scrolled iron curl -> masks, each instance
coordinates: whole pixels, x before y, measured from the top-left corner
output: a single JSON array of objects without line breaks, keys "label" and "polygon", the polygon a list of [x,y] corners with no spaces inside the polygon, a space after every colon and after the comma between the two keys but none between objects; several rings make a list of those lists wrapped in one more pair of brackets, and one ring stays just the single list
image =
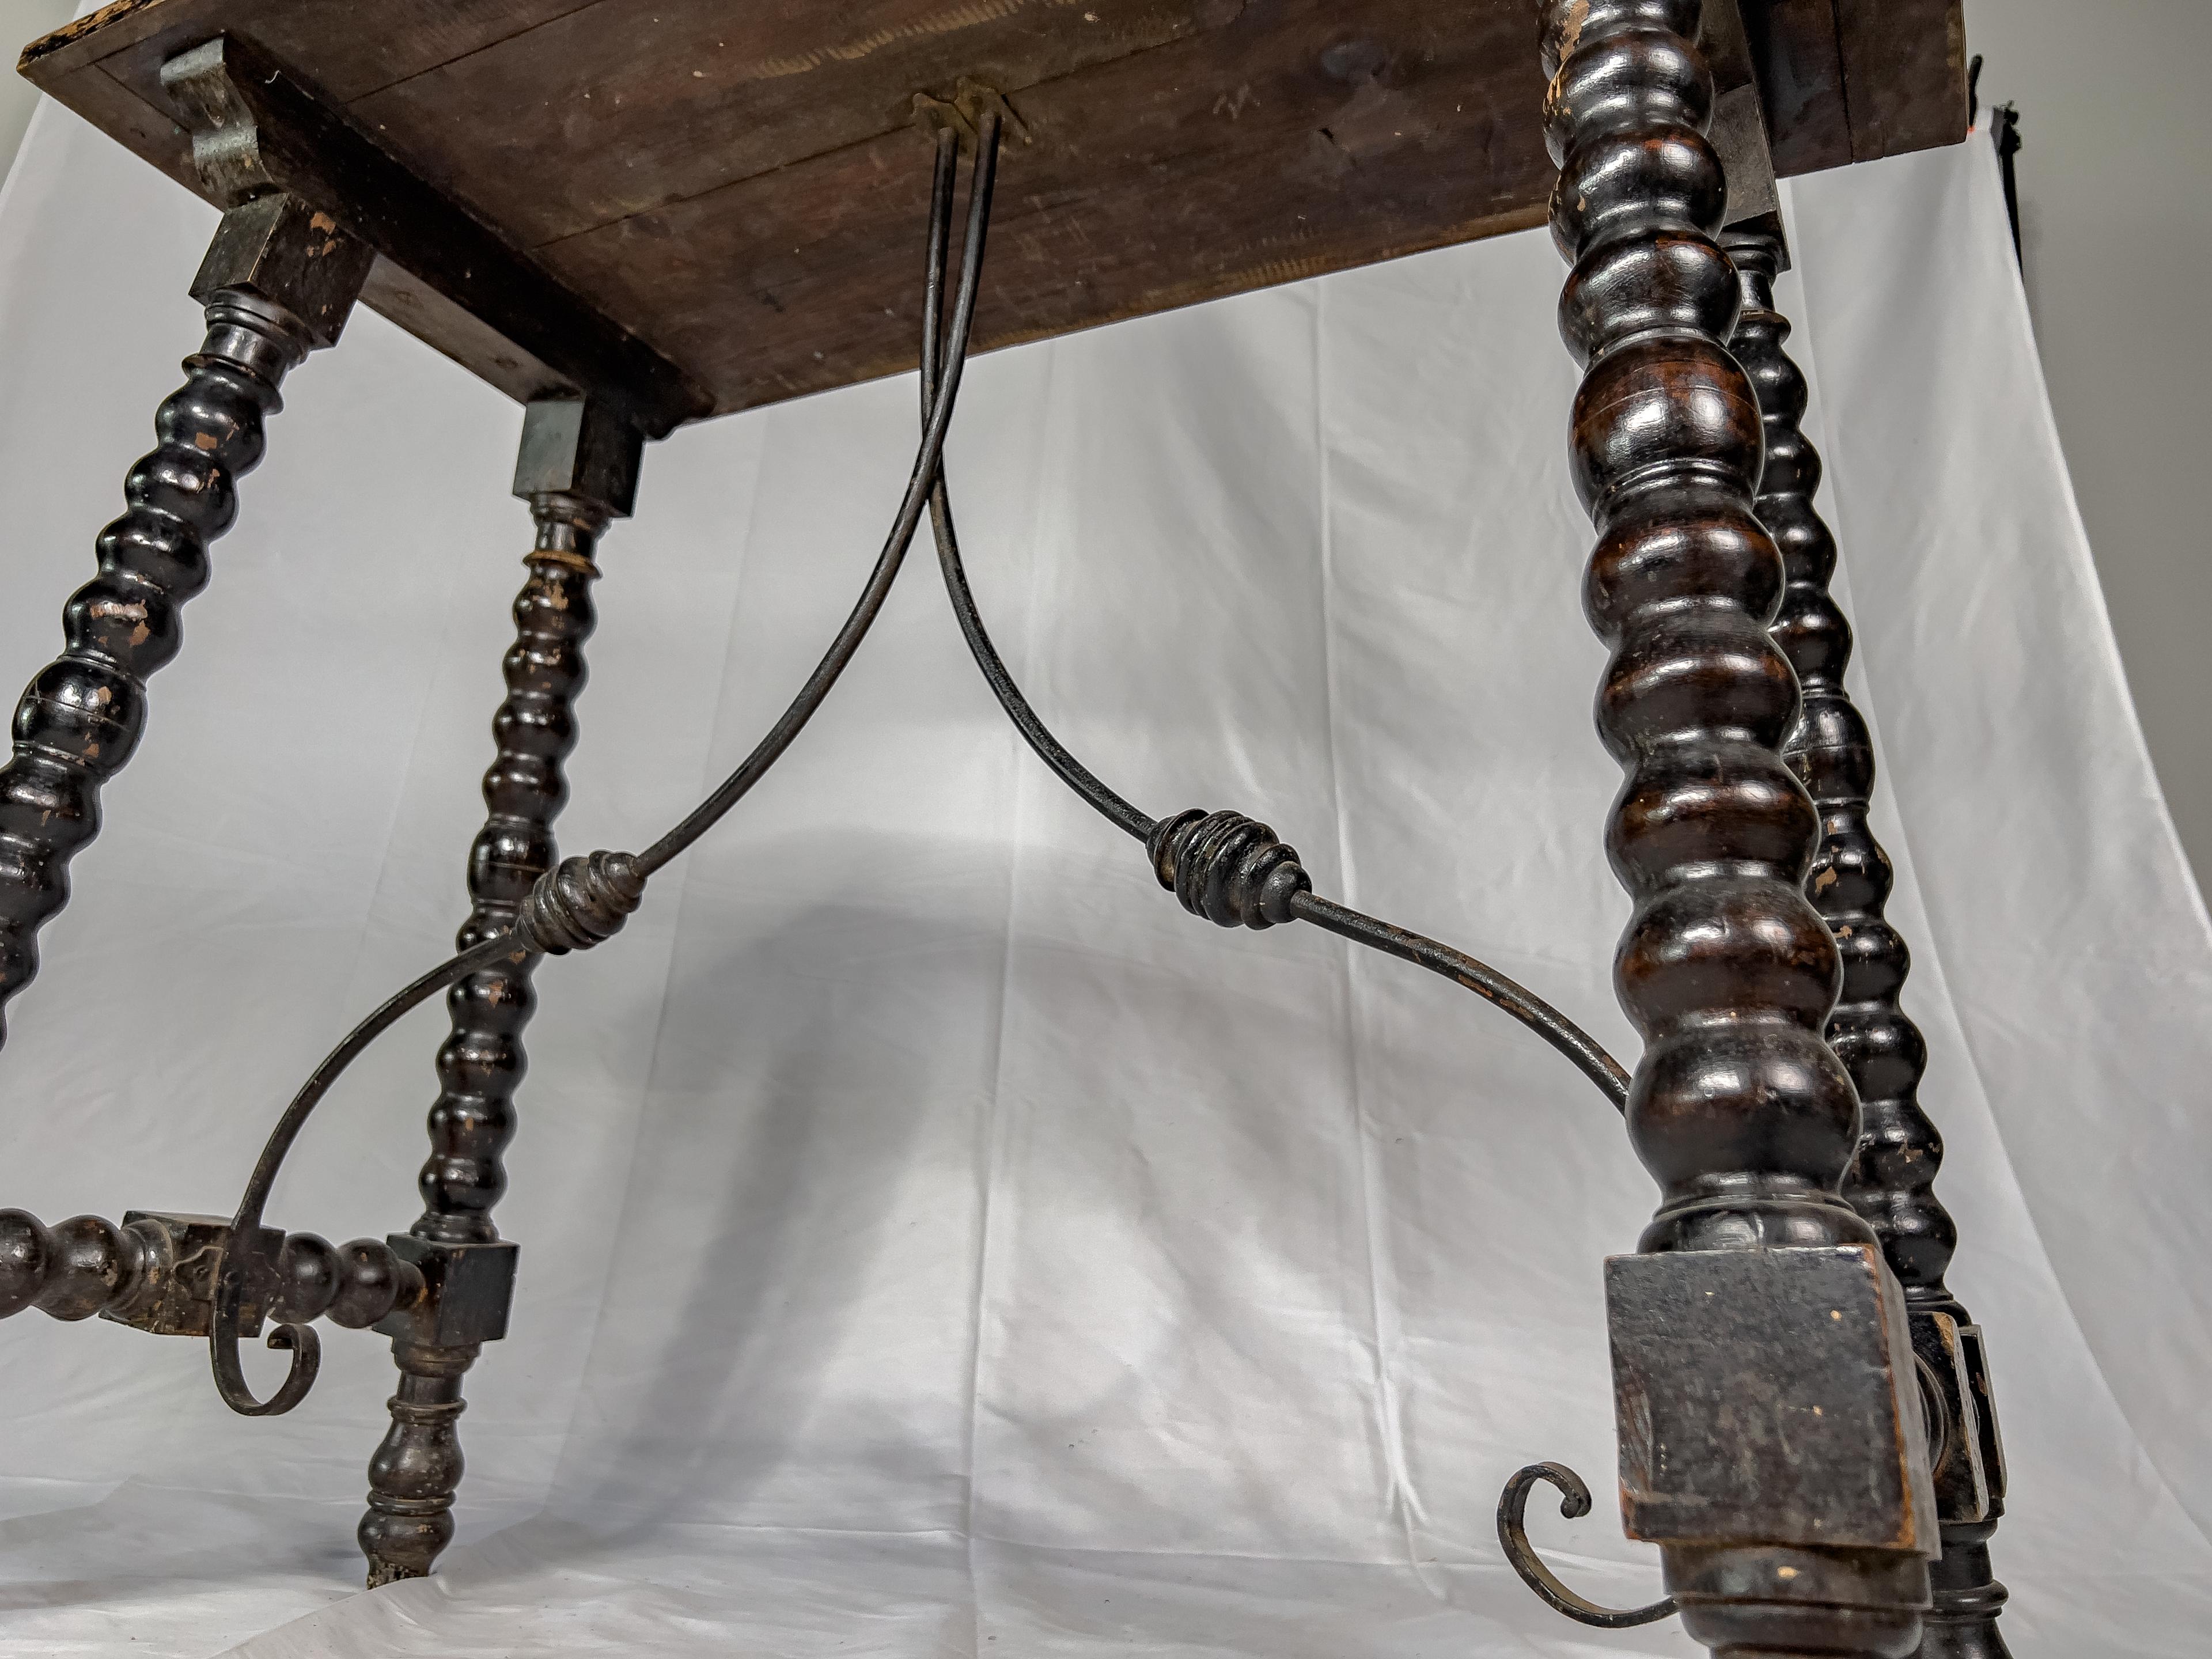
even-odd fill
[{"label": "scrolled iron curl", "polygon": [[1624,1630],[1673,1616],[1679,1609],[1672,1595],[1637,1608],[1616,1609],[1594,1603],[1567,1587],[1542,1560],[1527,1535],[1525,1522],[1527,1503],[1534,1486],[1546,1482],[1561,1492],[1560,1512],[1564,1518],[1577,1519],[1589,1513],[1593,1504],[1588,1486],[1576,1472],[1562,1463],[1546,1462],[1526,1466],[1516,1472],[1502,1491],[1497,1513],[1497,1531],[1504,1554],[1518,1576],[1549,1606],[1577,1622],[1598,1628]]},{"label": "scrolled iron curl", "polygon": [[[924,434],[898,514],[858,603],[792,704],[744,761],[679,824],[641,855],[603,851],[566,860],[535,882],[510,929],[479,941],[402,988],[358,1024],[321,1063],[280,1116],[249,1179],[229,1232],[233,1240],[253,1238],[277,1172],[305,1122],[351,1061],[410,1010],[458,981],[504,957],[585,951],[612,937],[639,907],[647,879],[721,818],[783,753],[830,692],[878,613],[926,507],[957,399],[977,299],[1000,119],[988,112],[978,125],[978,159],[971,183],[968,236],[950,336],[940,343],[933,328],[925,356],[933,384]],[[244,1376],[239,1352],[246,1264],[228,1250],[219,1263],[209,1340],[217,1391],[232,1409],[244,1415],[281,1415],[304,1398],[316,1375],[319,1346],[315,1332],[303,1322],[283,1321],[269,1334],[268,1345],[293,1356],[285,1380],[268,1401],[255,1397]],[[950,172],[957,148],[941,143],[930,226],[933,273],[949,231],[952,200]]]},{"label": "scrolled iron curl", "polygon": [[[283,1160],[307,1117],[345,1065],[406,1010],[506,951],[562,956],[610,941],[644,901],[647,879],[632,853],[594,852],[565,859],[534,882],[511,927],[423,975],[362,1023],[292,1101],[252,1175],[232,1226],[232,1242],[253,1237]],[[238,1416],[275,1419],[306,1400],[321,1362],[321,1340],[307,1322],[283,1317],[268,1334],[268,1346],[293,1356],[283,1382],[265,1401],[252,1390],[239,1358],[239,1328],[246,1291],[246,1262],[234,1243],[224,1253],[215,1285],[215,1307],[208,1324],[208,1350],[215,1371],[215,1390]],[[374,1317],[420,1297],[420,1279],[400,1284],[386,1247],[371,1239],[346,1247],[350,1257],[367,1250],[379,1261],[354,1261],[352,1279],[371,1279],[392,1291]],[[308,1280],[328,1292],[290,1310],[313,1318],[342,1292],[337,1269],[321,1271],[331,1246],[302,1233],[287,1243],[310,1254],[298,1261]]]},{"label": "scrolled iron curl", "polygon": [[286,1375],[275,1392],[265,1400],[254,1395],[244,1374],[240,1352],[240,1305],[245,1291],[246,1268],[234,1252],[226,1250],[217,1281],[210,1328],[210,1356],[217,1392],[227,1406],[240,1415],[257,1417],[283,1415],[298,1405],[310,1391],[319,1374],[320,1349],[319,1334],[307,1323],[286,1321],[275,1323],[266,1334],[266,1346],[291,1356]]},{"label": "scrolled iron curl", "polygon": [[1312,883],[1295,849],[1279,840],[1272,827],[1236,811],[1188,809],[1157,823],[1146,838],[1146,848],[1161,885],[1173,892],[1186,910],[1224,927],[1260,929],[1295,920],[1291,904],[1296,894],[1312,891]]}]

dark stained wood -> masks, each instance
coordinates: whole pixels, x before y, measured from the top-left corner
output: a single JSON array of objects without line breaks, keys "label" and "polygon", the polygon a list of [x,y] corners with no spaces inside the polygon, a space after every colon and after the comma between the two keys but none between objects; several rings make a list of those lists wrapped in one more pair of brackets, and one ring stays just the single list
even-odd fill
[{"label": "dark stained wood", "polygon": [[210,544],[235,522],[239,483],[264,457],[266,417],[282,408],[281,382],[313,349],[334,342],[368,267],[371,253],[307,204],[279,195],[263,197],[224,216],[192,289],[205,308],[206,333],[198,351],[185,360],[185,382],[161,404],[154,418],[157,446],[131,465],[123,486],[126,510],[97,535],[97,572],[68,599],[63,611],[64,650],[24,690],[14,712],[12,750],[0,765],[0,1004],[23,990],[39,971],[38,932],[68,903],[70,860],[99,834],[101,791],[131,759],[146,725],[149,678],[182,650],[181,611],[211,579]]},{"label": "dark stained wood", "polygon": [[1960,0],[1836,0],[1853,161],[1863,161],[1955,141],[1968,125],[1964,24]]},{"label": "dark stained wood", "polygon": [[45,63],[44,74],[67,73],[97,62],[156,106],[160,63],[175,52],[223,32],[248,36],[280,61],[307,73],[327,96],[346,103],[512,37],[589,4],[591,0],[378,0],[372,9],[356,0],[121,0],[36,42],[26,53],[26,74],[33,52]]},{"label": "dark stained wood", "polygon": [[[1008,94],[1198,32],[1206,0],[873,0],[843,5],[670,5],[664,0],[602,0],[510,42],[407,80],[359,101],[352,112],[404,154],[418,157],[438,185],[492,214],[516,240],[532,247],[714,191],[792,163],[908,127],[916,89],[949,90],[965,74]],[[517,179],[556,179],[557,190],[517,190]]]},{"label": "dark stained wood", "polygon": [[1791,665],[1767,634],[1785,588],[1784,558],[1753,507],[1765,463],[1763,413],[1753,380],[1728,348],[1741,308],[1736,272],[1720,245],[1728,185],[1705,135],[1711,82],[1694,44],[1699,0],[1544,0],[1548,144],[1562,171],[1552,211],[1553,238],[1571,264],[1559,304],[1562,335],[1583,369],[1569,447],[1577,489],[1596,532],[1583,586],[1586,615],[1609,652],[1595,705],[1599,735],[1626,775],[1606,825],[1609,862],[1634,907],[1613,960],[1616,994],[1644,1041],[1625,1107],[1631,1145],[1662,1192],[1636,1255],[1607,1265],[1623,1511],[1632,1535],[1656,1541],[1687,1635],[1718,1654],[1798,1653],[1900,1659],[1917,1644],[1936,1522],[1902,1294],[1881,1267],[1875,1233],[1839,1190],[1857,1143],[1860,1107],[1849,1073],[1824,1038],[1840,981],[1840,946],[1801,886],[1821,835],[1820,817],[1782,752],[1800,709]]},{"label": "dark stained wood", "polygon": [[1846,164],[1852,160],[1841,49],[1832,0],[1772,0],[1771,4],[1746,6],[1745,21],[1761,64],[1761,89],[1776,172],[1787,176]]},{"label": "dark stained wood", "polygon": [[[1004,156],[977,335],[987,349],[1538,222],[1552,170],[1528,112],[1541,103],[1540,75],[1487,76],[1484,64],[1525,57],[1526,19],[1510,9],[1446,15],[1399,0],[1365,8],[1366,27],[1349,34],[1330,0],[1288,0],[1158,50],[1033,88],[1012,100],[1035,141],[1011,145]],[[737,404],[767,402],[902,368],[912,362],[920,298],[911,276],[927,213],[928,141],[908,127],[723,191],[550,246],[540,255],[580,290],[605,295],[617,314],[654,305],[660,320],[653,342]]]},{"label": "dark stained wood", "polygon": [[439,294],[519,351],[497,351],[477,372],[518,397],[592,394],[617,408],[637,428],[654,437],[707,411],[711,400],[681,370],[544,270],[495,229],[436,190],[380,147],[348,117],[308,92],[283,67],[243,40],[225,36],[168,59],[161,79],[194,131],[195,170],[204,187],[238,199],[273,185],[313,203],[376,251],[380,265],[410,277],[424,295]]},{"label": "dark stained wood", "polygon": [[1826,1038],[1850,1073],[1863,1107],[1858,1146],[1841,1191],[1875,1231],[1904,1294],[1913,1346],[1929,1396],[1931,1476],[1943,1554],[1933,1568],[1929,1655],[2002,1659],[2007,1649],[1996,1624],[2008,1594],[1990,1571],[1988,1545],[2004,1510],[2005,1474],[1979,1329],[1945,1283],[1958,1229],[1932,1188],[1943,1157],[1943,1139],[1917,1097],[1928,1059],[1924,1038],[1899,1001],[1911,965],[1911,950],[1885,915],[1894,872],[1868,820],[1877,769],[1869,730],[1845,687],[1853,630],[1829,586],[1838,562],[1835,538],[1814,505],[1823,464],[1802,428],[1809,388],[1784,348],[1790,325],[1776,307],[1772,284],[1782,252],[1776,239],[1753,234],[1724,239],[1739,275],[1743,305],[1731,347],[1758,393],[1765,438],[1764,469],[1754,509],[1782,551],[1787,586],[1771,633],[1800,680],[1803,705],[1784,754],[1819,809],[1823,831],[1806,883],[1807,895],[1834,933],[1843,961],[1842,992]]},{"label": "dark stained wood", "polygon": [[[454,1533],[451,1508],[464,1468],[454,1419],[462,1409],[461,1379],[487,1338],[504,1332],[515,1257],[513,1245],[501,1243],[491,1212],[508,1184],[501,1155],[517,1131],[515,1093],[528,1068],[521,1038],[537,1005],[532,980],[539,957],[504,959],[455,982],[446,996],[452,1030],[435,1059],[440,1091],[427,1120],[432,1150],[417,1181],[427,1206],[402,1247],[443,1287],[471,1283],[483,1327],[456,1331],[394,1330],[393,1355],[401,1374],[389,1429],[370,1465],[368,1507],[356,1530],[371,1587],[426,1573]],[[562,764],[579,737],[575,702],[587,677],[583,649],[594,628],[595,548],[611,519],[629,513],[641,448],[635,430],[594,404],[534,403],[527,411],[514,492],[528,501],[538,531],[525,584],[513,607],[517,635],[503,662],[507,694],[492,722],[495,756],[482,782],[489,817],[471,847],[466,872],[471,909],[456,944],[463,951],[511,929],[536,882],[558,862],[554,823],[569,794]]]},{"label": "dark stained wood", "polygon": [[[1539,134],[1541,78],[1525,52],[1533,20],[1526,0],[124,0],[27,48],[21,70],[60,100],[194,189],[188,143],[158,79],[164,59],[222,33],[259,50],[412,175],[471,211],[702,386],[718,413],[910,368],[915,322],[910,252],[922,228],[929,151],[910,126],[914,94],[949,97],[964,76],[1005,92],[1032,142],[1012,143],[1004,167],[997,252],[977,322],[986,349],[1537,223],[1553,178]],[[1753,0],[1746,7],[1782,174],[1955,139],[1966,126],[1960,0]],[[562,380],[483,296],[386,250],[362,301],[517,397]]]},{"label": "dark stained wood", "polygon": [[317,1235],[257,1226],[242,1237],[228,1218],[198,1214],[126,1212],[122,1227],[88,1214],[46,1227],[26,1211],[0,1210],[0,1319],[33,1307],[69,1322],[97,1316],[153,1334],[205,1338],[215,1315],[218,1279],[226,1256],[244,1267],[235,1334],[258,1335],[264,1318],[299,1323],[323,1317],[347,1328],[366,1328],[422,1304],[428,1289],[424,1275],[392,1241],[357,1240],[336,1249]]}]

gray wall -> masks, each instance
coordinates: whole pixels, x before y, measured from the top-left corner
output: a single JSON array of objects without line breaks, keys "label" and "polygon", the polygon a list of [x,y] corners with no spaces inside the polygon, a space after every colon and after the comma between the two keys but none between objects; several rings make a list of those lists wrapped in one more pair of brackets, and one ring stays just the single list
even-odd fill
[{"label": "gray wall", "polygon": [[[2152,756],[2202,886],[2212,887],[2212,563],[2193,486],[2211,469],[2201,422],[2188,412],[2206,398],[2206,328],[2187,312],[2188,295],[2212,278],[2212,105],[2202,89],[2212,64],[2212,0],[1966,0],[1969,49],[1984,55],[1984,100],[2018,103],[2025,143],[2020,162],[2026,277],[2057,418]],[[72,14],[71,0],[16,0],[6,11],[10,39],[29,40]],[[0,157],[12,157],[35,96],[11,75],[0,86]]]},{"label": "gray wall", "polygon": [[0,74],[0,172],[12,161],[40,94],[12,71],[15,53],[25,44],[69,21],[77,9],[72,0],[15,0],[0,11],[6,26],[0,29],[0,52],[5,52],[8,73]]},{"label": "gray wall", "polygon": [[2202,889],[2212,889],[2212,564],[2199,486],[2212,474],[2202,411],[2207,394],[2207,330],[2189,307],[2212,276],[2212,108],[2203,87],[2212,64],[2212,3],[2194,0],[1965,0],[1969,50],[1984,55],[1983,99],[2018,104],[2024,146],[2018,158],[2025,274],[2052,404],[2133,693],[2160,776]]}]

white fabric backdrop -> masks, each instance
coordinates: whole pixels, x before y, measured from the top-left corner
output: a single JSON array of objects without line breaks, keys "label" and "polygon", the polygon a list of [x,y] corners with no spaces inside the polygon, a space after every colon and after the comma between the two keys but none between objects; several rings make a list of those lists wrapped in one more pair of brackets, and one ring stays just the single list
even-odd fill
[{"label": "white fabric backdrop", "polygon": [[[380,1340],[331,1332],[319,1390],[290,1418],[250,1423],[219,1406],[199,1346],[26,1315],[0,1334],[0,1650],[28,1654],[1164,1656],[1281,1659],[1691,1652],[1677,1629],[1586,1632],[1544,1610],[1498,1561],[1490,1515],[1511,1468],[1559,1456],[1605,1487],[1613,1462],[1599,1262],[1632,1243],[1652,1197],[1608,1108],[1550,1053],[1450,987],[1301,928],[1231,935],[1182,915],[1141,859],[1021,751],[972,671],[921,554],[854,668],[788,759],[605,951],[548,966],[502,1226],[526,1244],[513,1333],[471,1376],[461,1539],[435,1579],[361,1595],[350,1531],[392,1371]],[[1999,1557],[2019,1652],[2197,1653],[2212,1610],[2212,1460],[2193,1407],[2212,1350],[2204,1259],[2212,941],[2141,745],[2050,422],[1984,144],[1796,184],[1799,328],[1887,785],[1881,809],[1949,1156],[1941,1188],[1966,1237],[1953,1280],[1989,1328],[2014,1470]],[[975,364],[950,452],[978,588],[1013,665],[1079,752],[1150,811],[1232,805],[1277,824],[1328,892],[1485,953],[1632,1053],[1606,975],[1624,908],[1599,847],[1616,775],[1588,723],[1601,657],[1576,603],[1588,532],[1562,466],[1572,369],[1553,331],[1557,257],[1531,234],[1005,353]],[[447,948],[527,526],[506,494],[519,411],[367,313],[298,376],[132,763],[10,1026],[5,1201],[53,1218],[135,1206],[226,1210],[277,1106],[350,1018]],[[638,845],[674,818],[779,709],[856,591],[911,454],[915,388],[903,378],[682,433],[649,455],[638,518],[610,536],[566,847]],[[198,321],[182,291],[213,216],[104,139],[48,107],[0,198],[0,471],[12,526],[0,663],[34,668]],[[358,1066],[292,1160],[271,1218],[341,1238],[406,1224],[442,1010],[428,1010]],[[1656,1576],[1607,1507],[1536,1531],[1591,1595],[1642,1600]]]}]

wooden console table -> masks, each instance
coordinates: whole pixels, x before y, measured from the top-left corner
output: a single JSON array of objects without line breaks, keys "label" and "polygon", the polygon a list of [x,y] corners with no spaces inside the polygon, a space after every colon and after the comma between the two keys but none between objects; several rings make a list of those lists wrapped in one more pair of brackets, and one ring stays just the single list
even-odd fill
[{"label": "wooden console table", "polygon": [[[643,446],[684,423],[922,366],[926,438],[879,578],[886,584],[927,507],[958,619],[1000,700],[1040,756],[1146,851],[1187,909],[1229,927],[1310,921],[1457,979],[1540,1032],[1613,1097],[1663,1196],[1638,1254],[1607,1264],[1626,1526],[1662,1549],[1670,1596],[1644,1610],[1594,1607],[1536,1559],[1520,1522],[1538,1483],[1589,1505],[1571,1470],[1532,1464],[1500,1500],[1501,1543],[1530,1585],[1570,1617],[1615,1626],[1680,1612],[1696,1639],[1729,1653],[2002,1655],[1987,1545],[2002,1509],[2003,1469],[1979,1331],[1943,1284],[1956,1233],[1930,1190],[1942,1143],[1915,1097],[1925,1051],[1898,1001],[1909,957],[1882,916],[1889,865],[1866,827],[1872,748],[1842,685],[1850,631],[1826,587],[1835,559],[1771,279],[1788,264],[1775,179],[1960,140],[1969,124],[1960,0],[119,0],[25,48],[23,75],[225,214],[196,282],[209,326],[64,618],[67,648],[25,691],[0,785],[0,1000],[35,976],[37,933],[66,902],[68,859],[98,831],[99,790],[141,740],[149,676],[169,659],[288,374],[365,303],[528,407],[515,487],[536,521],[457,957],[403,996],[451,990],[419,1218],[406,1232],[340,1247],[261,1225],[258,1197],[345,1044],[287,1115],[237,1217],[0,1218],[0,1315],[29,1308],[210,1339],[223,1397],[248,1415],[286,1409],[313,1380],[315,1317],[390,1334],[401,1376],[360,1534],[372,1584],[426,1572],[451,1536],[463,1373],[505,1329],[516,1249],[495,1227],[533,974],[543,957],[598,944],[642,900],[645,879],[750,787],[746,769],[646,854],[555,855],[600,536],[631,507]],[[967,349],[988,349],[1537,224],[1547,217],[1571,270],[1559,325],[1586,374],[1571,420],[1577,481],[1598,531],[1584,598],[1611,656],[1599,731],[1627,775],[1607,828],[1614,867],[1636,903],[1616,981],[1647,1046],[1632,1077],[1556,1012],[1459,953],[1316,897],[1293,851],[1237,812],[1143,815],[1060,748],[1003,671],[969,599],[937,459]],[[236,1370],[237,1340],[266,1322],[295,1366],[277,1397],[256,1401]],[[844,635],[755,760],[770,764],[860,641],[876,579]],[[960,155],[971,155],[968,252],[946,337],[948,233]]]}]

